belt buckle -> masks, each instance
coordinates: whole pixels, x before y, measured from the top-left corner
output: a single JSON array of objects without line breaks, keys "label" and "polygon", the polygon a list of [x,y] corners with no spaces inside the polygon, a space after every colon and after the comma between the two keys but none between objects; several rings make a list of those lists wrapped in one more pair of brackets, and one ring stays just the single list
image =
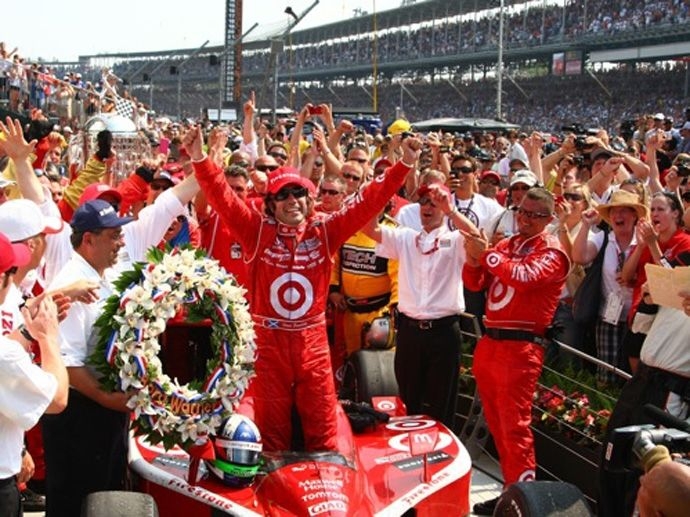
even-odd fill
[{"label": "belt buckle", "polygon": [[433,323],[431,320],[420,320],[418,326],[419,324],[419,329],[423,330],[427,330],[432,329]]}]

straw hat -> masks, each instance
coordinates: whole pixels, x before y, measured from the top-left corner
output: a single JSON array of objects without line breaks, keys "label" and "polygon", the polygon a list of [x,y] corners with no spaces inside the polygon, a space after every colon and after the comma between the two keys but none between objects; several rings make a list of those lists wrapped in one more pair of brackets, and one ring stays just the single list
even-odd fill
[{"label": "straw hat", "polygon": [[617,190],[612,193],[610,200],[607,204],[602,204],[596,207],[597,210],[604,221],[610,225],[611,223],[609,216],[610,214],[610,210],[615,207],[625,207],[633,209],[637,214],[638,219],[647,218],[649,217],[649,208],[639,202],[639,198],[636,194],[623,190]]}]

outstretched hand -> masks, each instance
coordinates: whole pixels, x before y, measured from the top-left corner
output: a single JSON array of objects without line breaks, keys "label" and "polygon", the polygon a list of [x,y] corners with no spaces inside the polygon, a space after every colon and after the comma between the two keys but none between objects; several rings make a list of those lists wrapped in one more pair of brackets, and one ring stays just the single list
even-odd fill
[{"label": "outstretched hand", "polygon": [[0,139],[0,151],[14,161],[22,161],[28,159],[35,148],[37,141],[33,139],[30,143],[25,140],[21,122],[18,120],[13,120],[8,116],[5,123],[0,122],[0,130],[4,133],[5,137],[4,141]]}]

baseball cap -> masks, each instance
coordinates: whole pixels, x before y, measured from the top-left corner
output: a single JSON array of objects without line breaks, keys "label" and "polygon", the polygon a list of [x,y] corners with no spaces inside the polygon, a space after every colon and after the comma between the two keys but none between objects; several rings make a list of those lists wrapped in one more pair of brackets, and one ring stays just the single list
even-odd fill
[{"label": "baseball cap", "polygon": [[689,130],[690,128],[690,121],[686,121],[681,128],[681,130]]},{"label": "baseball cap", "polygon": [[373,164],[373,169],[375,170],[381,167],[385,167],[386,168],[391,167],[393,164],[390,160],[384,157],[379,157]]},{"label": "baseball cap", "polygon": [[154,175],[152,182],[169,181],[172,185],[172,186],[176,185],[181,182],[178,178],[169,172],[165,170],[158,170]]},{"label": "baseball cap", "polygon": [[666,118],[664,114],[659,112],[660,113],[656,113],[653,117],[654,120],[663,120]]},{"label": "baseball cap", "polygon": [[112,205],[105,201],[100,199],[94,199],[78,207],[74,214],[71,223],[73,230],[82,232],[99,229],[120,227],[132,221],[134,217],[119,217]]},{"label": "baseball cap", "polygon": [[524,169],[515,172],[512,177],[510,182],[510,186],[513,186],[518,183],[524,183],[530,187],[534,187],[538,182],[538,180],[535,174],[529,170]]},{"label": "baseball cap", "polygon": [[418,187],[417,193],[419,197],[423,197],[429,194],[433,190],[437,189],[445,192],[450,194],[450,189],[446,185],[439,183],[434,183],[430,184],[423,184]]},{"label": "baseball cap", "polygon": [[591,152],[590,157],[592,163],[601,157],[610,158],[614,156],[613,152],[605,148],[599,147]]},{"label": "baseball cap", "polygon": [[34,236],[41,234],[51,234],[58,233],[63,227],[63,222],[60,218],[44,216],[37,204],[31,200],[25,199],[16,199],[7,201],[0,206],[0,230],[11,242],[19,242]]},{"label": "baseball cap", "polygon": [[284,187],[288,185],[298,185],[308,189],[311,195],[315,194],[315,189],[312,181],[300,175],[298,170],[292,167],[280,167],[270,174],[268,181],[267,193],[271,195],[275,195]]},{"label": "baseball cap", "polygon": [[480,177],[480,181],[481,181],[488,178],[492,178],[496,180],[496,181],[500,183],[501,179],[498,173],[492,170],[486,170],[481,173]]},{"label": "baseball cap", "polygon": [[3,273],[14,267],[21,267],[29,263],[31,257],[31,253],[29,247],[22,243],[12,244],[7,236],[0,232],[0,273]]},{"label": "baseball cap", "polygon": [[104,196],[109,195],[113,197],[119,204],[122,200],[122,196],[119,191],[103,183],[93,183],[85,188],[79,199],[78,205],[82,205],[87,202],[97,199],[102,199]]},{"label": "baseball cap", "polygon": [[397,119],[389,126],[387,130],[387,134],[391,135],[395,135],[411,130],[411,124],[407,120],[401,119]]}]

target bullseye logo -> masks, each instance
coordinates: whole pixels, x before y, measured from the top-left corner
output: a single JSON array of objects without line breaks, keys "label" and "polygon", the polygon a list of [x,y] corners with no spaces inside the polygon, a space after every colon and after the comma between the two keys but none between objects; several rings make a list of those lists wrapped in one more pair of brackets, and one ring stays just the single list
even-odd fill
[{"label": "target bullseye logo", "polygon": [[495,279],[489,290],[487,301],[487,308],[488,308],[494,311],[502,309],[512,300],[516,290],[511,286],[507,286],[496,279]]},{"label": "target bullseye logo", "polygon": [[279,315],[287,319],[293,319],[303,317],[311,307],[313,303],[313,288],[310,282],[307,278],[300,274],[292,272],[293,273],[284,273],[274,280],[270,287],[271,297],[271,306]]}]

